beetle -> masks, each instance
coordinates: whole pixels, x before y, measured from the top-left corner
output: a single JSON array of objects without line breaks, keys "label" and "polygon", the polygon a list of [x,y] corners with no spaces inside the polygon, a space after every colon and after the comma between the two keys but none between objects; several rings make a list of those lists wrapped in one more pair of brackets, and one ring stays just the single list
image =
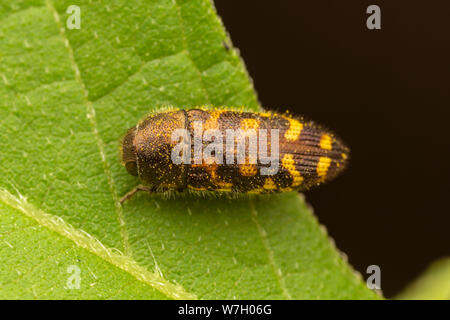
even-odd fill
[{"label": "beetle", "polygon": [[139,191],[146,191],[152,193],[162,193],[172,190],[181,191],[241,194],[256,193],[273,193],[291,191],[303,191],[336,177],[346,166],[349,156],[349,149],[336,135],[311,121],[307,121],[303,118],[274,112],[255,112],[239,111],[233,108],[211,109],[204,107],[186,109],[168,110],[149,114],[126,132],[121,141],[121,161],[130,175],[139,177],[142,183],[122,197],[121,204]]}]

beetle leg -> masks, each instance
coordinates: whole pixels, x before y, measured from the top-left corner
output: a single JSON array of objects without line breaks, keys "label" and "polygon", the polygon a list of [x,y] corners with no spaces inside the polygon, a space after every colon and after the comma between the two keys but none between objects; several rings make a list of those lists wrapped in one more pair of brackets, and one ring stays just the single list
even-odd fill
[{"label": "beetle leg", "polygon": [[143,185],[139,185],[137,186],[128,192],[120,199],[120,203],[122,204],[126,201],[130,199],[132,197],[138,192],[143,191],[147,192],[150,194],[154,192],[155,191],[154,187],[151,187]]}]

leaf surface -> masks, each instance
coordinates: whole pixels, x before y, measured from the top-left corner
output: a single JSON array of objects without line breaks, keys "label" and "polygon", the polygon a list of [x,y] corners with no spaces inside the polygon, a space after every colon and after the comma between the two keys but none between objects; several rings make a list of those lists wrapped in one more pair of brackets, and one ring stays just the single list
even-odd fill
[{"label": "leaf surface", "polygon": [[409,300],[450,300],[450,258],[446,258],[443,258],[434,262],[416,279],[411,283],[399,294],[394,299]]},{"label": "leaf surface", "polygon": [[[273,299],[306,298],[376,298],[336,250],[301,197],[296,193],[235,199],[186,197],[171,199],[140,194],[122,207],[117,200],[139,182],[128,174],[119,162],[119,141],[122,135],[146,113],[167,104],[185,108],[198,105],[241,106],[255,111],[260,108],[250,79],[241,60],[232,46],[209,0],[137,1],[78,1],[81,12],[81,29],[66,29],[68,1],[2,1],[0,5],[0,210],[1,227],[0,254],[4,262],[0,267],[0,297],[7,298],[220,298]],[[75,264],[81,271],[81,286],[79,290],[67,289],[67,267]]]}]

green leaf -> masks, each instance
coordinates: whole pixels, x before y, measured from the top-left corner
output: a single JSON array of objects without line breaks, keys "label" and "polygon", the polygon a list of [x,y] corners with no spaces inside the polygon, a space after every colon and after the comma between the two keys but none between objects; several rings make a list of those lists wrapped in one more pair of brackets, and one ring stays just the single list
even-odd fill
[{"label": "green leaf", "polygon": [[417,279],[403,290],[395,299],[410,300],[450,300],[450,258],[444,258],[437,261],[430,265],[424,273]]},{"label": "green leaf", "polygon": [[[121,166],[118,156],[119,138],[146,113],[164,105],[183,107],[202,105],[245,106],[249,111],[260,108],[250,79],[236,51],[232,46],[209,0],[156,0],[152,1],[122,0],[100,2],[78,1],[81,12],[81,29],[66,29],[67,9],[73,1],[2,1],[0,5],[0,253],[3,262],[0,266],[0,298],[248,298],[340,298],[377,299],[329,240],[301,196],[295,193],[234,199],[185,197],[170,199],[142,194],[121,206],[117,200],[139,182]],[[75,265],[80,271],[80,289],[69,289],[68,282],[74,274],[69,267]]]}]

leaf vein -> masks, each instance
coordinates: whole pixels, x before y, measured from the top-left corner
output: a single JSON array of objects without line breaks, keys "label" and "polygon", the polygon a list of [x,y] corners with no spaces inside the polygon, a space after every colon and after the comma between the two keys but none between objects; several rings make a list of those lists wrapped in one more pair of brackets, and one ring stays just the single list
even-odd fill
[{"label": "leaf vein", "polygon": [[125,84],[133,77],[140,73],[145,67],[151,63],[153,63],[156,61],[168,58],[179,55],[179,54],[183,52],[176,52],[176,53],[169,55],[159,57],[143,62],[139,68],[134,72],[127,76],[123,81],[111,88],[105,93],[99,96],[92,100],[92,102],[96,102],[108,96],[116,90],[123,86]]},{"label": "leaf vein", "polygon": [[61,218],[45,212],[29,203],[20,193],[18,197],[13,195],[7,190],[0,188],[0,202],[4,203],[12,208],[21,212],[26,216],[34,220],[40,225],[72,241],[79,247],[83,248],[120,269],[125,271],[140,281],[159,291],[170,298],[177,299],[197,299],[196,295],[185,290],[181,285],[172,283],[160,276],[160,274],[148,271],[147,269],[137,264],[135,260],[123,254],[119,250],[109,248],[104,245],[97,239],[83,230],[74,227],[66,222]]}]

